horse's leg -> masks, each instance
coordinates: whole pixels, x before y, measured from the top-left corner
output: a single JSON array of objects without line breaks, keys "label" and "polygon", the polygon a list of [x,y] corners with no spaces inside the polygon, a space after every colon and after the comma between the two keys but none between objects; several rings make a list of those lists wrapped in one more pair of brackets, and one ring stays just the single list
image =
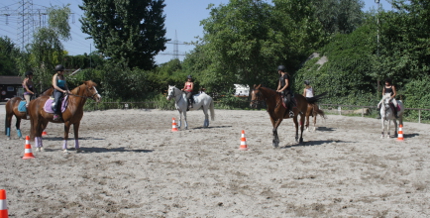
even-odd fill
[{"label": "horse's leg", "polygon": [[398,137],[397,126],[397,120],[395,119],[393,119],[394,127],[394,137],[398,138],[396,137]]},{"label": "horse's leg", "polygon": [[18,138],[22,140],[23,139],[22,134],[20,129],[21,119],[21,118],[15,115],[16,119],[17,119],[16,122],[16,126],[17,134]]},{"label": "horse's leg", "polygon": [[65,122],[64,125],[64,133],[63,148],[62,146],[63,152],[67,152],[67,145],[68,135],[70,127],[71,124],[69,122]]},{"label": "horse's leg", "polygon": [[180,129],[181,127],[182,113],[179,109],[178,112],[179,115],[178,118],[179,118],[177,124],[177,128]]},{"label": "horse's leg", "polygon": [[187,114],[186,109],[183,113],[184,119],[184,124],[186,131],[188,129],[187,118],[186,112]]},{"label": "horse's leg", "polygon": [[[385,117],[382,117],[382,115],[381,116],[381,127],[382,125],[381,137],[379,138],[384,138],[385,124]],[[380,114],[381,114],[383,113],[380,112]]]},{"label": "horse's leg", "polygon": [[308,110],[306,113],[306,122],[305,126],[307,131],[309,132],[310,131],[309,128],[309,119],[310,113]]},{"label": "horse's leg", "polygon": [[76,152],[81,152],[81,150],[79,146],[78,135],[79,125],[80,127],[80,122],[73,124],[74,130],[74,134],[75,146]]},{"label": "horse's leg", "polygon": [[209,119],[208,110],[207,106],[203,106],[203,112],[205,116],[204,125],[203,123],[204,128],[207,128],[209,125]]},{"label": "horse's leg", "polygon": [[390,138],[390,131],[391,119],[388,119],[387,132],[386,138]]},{"label": "horse's leg", "polygon": [[7,138],[7,140],[10,140],[11,139],[10,135],[11,123],[12,117],[13,115],[6,113],[5,126],[5,130],[7,131],[5,131]]},{"label": "horse's leg", "polygon": [[[298,142],[300,143],[298,144],[303,143],[303,139],[302,135],[303,136],[304,127],[303,124],[300,128],[300,138]],[[303,123],[305,119],[305,117],[302,113],[302,115],[300,115],[300,122]],[[297,131],[298,133],[297,125],[296,127],[296,138],[297,136]],[[297,114],[296,118],[298,116]]]},{"label": "horse's leg", "polygon": [[278,118],[276,121],[271,118],[273,127],[272,131],[273,135],[273,139],[272,143],[275,148],[277,148],[279,145],[279,141],[280,143],[277,131],[278,126],[279,126],[283,119],[282,118]]},{"label": "horse's leg", "polygon": [[315,114],[313,118],[313,125],[314,123],[313,128],[313,132],[317,131],[316,130],[316,123],[317,115]]}]

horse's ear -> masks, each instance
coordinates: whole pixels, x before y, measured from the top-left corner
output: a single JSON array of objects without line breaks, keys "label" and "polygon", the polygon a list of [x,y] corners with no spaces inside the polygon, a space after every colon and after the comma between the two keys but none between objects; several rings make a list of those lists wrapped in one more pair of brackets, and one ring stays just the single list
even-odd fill
[{"label": "horse's ear", "polygon": [[256,88],[256,84],[254,84],[253,86],[254,90]]},{"label": "horse's ear", "polygon": [[256,88],[257,89],[261,87],[263,85],[259,84]]}]

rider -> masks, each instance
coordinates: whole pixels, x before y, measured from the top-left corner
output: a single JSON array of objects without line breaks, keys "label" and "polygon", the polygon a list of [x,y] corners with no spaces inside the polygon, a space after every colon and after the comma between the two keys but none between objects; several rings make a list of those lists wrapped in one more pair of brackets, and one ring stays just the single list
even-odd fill
[{"label": "rider", "polygon": [[63,74],[64,74],[65,67],[61,65],[57,65],[55,68],[55,72],[56,72],[52,78],[52,85],[54,88],[54,92],[53,94],[55,99],[52,108],[54,112],[54,115],[53,120],[56,121],[60,120],[61,108],[61,100],[65,93],[66,94],[71,94],[71,93],[68,88],[66,80]]},{"label": "rider", "polygon": [[291,88],[290,75],[286,71],[286,67],[283,65],[279,65],[278,68],[278,74],[280,75],[278,85],[276,92],[282,93],[281,94],[282,98],[284,101],[289,111],[289,116],[293,118],[294,114],[292,111],[293,105],[292,106],[291,95]]},{"label": "rider", "polygon": [[312,87],[311,85],[310,87],[310,82],[309,80],[305,80],[304,83],[305,87],[303,92],[303,96],[308,98],[310,97],[314,97],[314,91]]},{"label": "rider", "polygon": [[186,93],[186,97],[188,101],[188,108],[193,108],[193,103],[192,94],[194,87],[194,83],[191,75],[188,75],[187,77],[187,81],[185,82],[184,87],[184,88],[180,90],[182,90]]},{"label": "rider", "polygon": [[29,104],[32,96],[35,94],[34,89],[34,85],[32,80],[33,74],[33,72],[29,71],[25,73],[25,77],[26,77],[23,82],[22,85],[25,91],[23,94],[26,102],[26,106],[27,108]]},{"label": "rider", "polygon": [[[395,117],[396,118],[398,118],[397,111],[397,103],[395,99],[396,94],[397,94],[395,86],[391,84],[391,80],[390,78],[386,78],[385,82],[385,86],[384,86],[382,91],[382,95],[383,97],[386,93],[390,93],[391,97],[390,98],[390,106],[392,110]],[[380,112],[381,103],[382,105],[383,101],[382,99],[378,104],[378,108]],[[379,117],[378,115],[377,119],[381,119],[381,115],[379,112]]]}]

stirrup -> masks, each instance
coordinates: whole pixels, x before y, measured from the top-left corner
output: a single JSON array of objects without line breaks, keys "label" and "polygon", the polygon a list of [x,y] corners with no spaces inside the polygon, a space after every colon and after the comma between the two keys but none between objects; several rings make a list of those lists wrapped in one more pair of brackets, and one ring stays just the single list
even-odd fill
[{"label": "stirrup", "polygon": [[289,117],[294,117],[294,112],[290,110],[289,113]]}]

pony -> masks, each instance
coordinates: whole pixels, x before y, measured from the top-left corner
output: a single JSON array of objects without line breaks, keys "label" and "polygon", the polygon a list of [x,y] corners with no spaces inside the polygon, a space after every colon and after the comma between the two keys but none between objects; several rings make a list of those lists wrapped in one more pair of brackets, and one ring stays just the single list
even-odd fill
[{"label": "pony", "polygon": [[[18,138],[23,140],[22,134],[20,128],[21,121],[22,119],[26,120],[30,120],[27,117],[27,113],[23,112],[20,112],[18,109],[20,102],[24,100],[23,98],[19,97],[14,97],[7,101],[7,102],[5,106],[6,113],[5,120],[5,133],[7,136],[7,140],[11,139],[10,131],[11,133],[11,125],[13,116],[15,116],[16,120],[16,125],[15,123]],[[52,95],[53,91],[53,87],[51,87],[47,89],[40,95],[44,95],[48,96]]]},{"label": "pony", "polygon": [[78,132],[81,120],[83,116],[83,107],[87,99],[92,99],[100,103],[101,97],[96,88],[97,84],[90,80],[89,80],[72,90],[68,97],[68,102],[67,107],[61,116],[63,118],[58,121],[53,121],[53,113],[48,113],[44,111],[45,102],[49,99],[49,96],[41,96],[31,102],[29,107],[31,126],[31,139],[35,140],[36,151],[43,151],[43,145],[41,136],[43,128],[44,130],[48,122],[57,123],[64,123],[64,138],[62,147],[64,152],[67,152],[67,143],[70,126],[73,124],[75,144],[75,148],[77,152],[80,152],[78,137]]},{"label": "pony", "polygon": [[[167,100],[175,99],[175,107],[179,113],[178,128],[181,128],[181,122],[183,118],[185,129],[188,129],[187,118],[187,114],[186,116],[188,104],[185,93],[184,93],[179,89],[175,86],[169,85],[168,90],[167,96]],[[190,111],[197,110],[202,107],[205,118],[203,126],[206,129],[209,125],[209,120],[208,109],[210,109],[211,120],[214,121],[215,114],[214,109],[214,102],[212,98],[204,92],[202,92],[193,96],[194,100],[193,107],[189,109]]]},{"label": "pony", "polygon": [[299,143],[303,143],[303,136],[304,125],[301,125],[301,129],[300,138],[298,138],[298,116],[300,113],[300,123],[304,123],[306,113],[308,109],[308,104],[317,103],[326,93],[321,94],[313,97],[307,98],[299,94],[293,94],[294,98],[292,100],[296,106],[293,109],[294,116],[290,117],[287,109],[283,105],[282,101],[281,94],[270,88],[264,87],[261,84],[257,86],[255,84],[251,93],[251,99],[250,108],[256,108],[259,103],[265,101],[270,118],[273,127],[272,131],[273,135],[273,139],[272,144],[276,149],[279,145],[279,139],[277,129],[281,123],[283,119],[288,118],[292,118],[295,125],[296,132],[295,137],[295,141]]},{"label": "pony", "polygon": [[[394,123],[394,137],[398,137],[397,128],[397,119],[396,119],[392,110],[390,106],[390,101],[391,97],[390,93],[387,93],[383,96],[380,110],[381,118],[382,130],[381,134],[381,138],[390,138],[390,122],[393,121]],[[404,107],[403,102],[399,100],[393,99],[393,101],[396,101],[398,108],[398,116],[399,122],[402,126],[403,124],[403,117]],[[386,125],[386,121],[388,121],[388,125]],[[387,132],[386,136],[385,133],[385,129]]]},{"label": "pony", "polygon": [[316,130],[316,123],[317,115],[319,115],[323,118],[325,119],[326,118],[324,112],[321,110],[319,108],[317,104],[313,104],[309,103],[307,107],[306,115],[306,120],[305,127],[308,132],[310,132],[309,123],[309,117],[312,116],[313,118],[313,132],[317,131]]}]

